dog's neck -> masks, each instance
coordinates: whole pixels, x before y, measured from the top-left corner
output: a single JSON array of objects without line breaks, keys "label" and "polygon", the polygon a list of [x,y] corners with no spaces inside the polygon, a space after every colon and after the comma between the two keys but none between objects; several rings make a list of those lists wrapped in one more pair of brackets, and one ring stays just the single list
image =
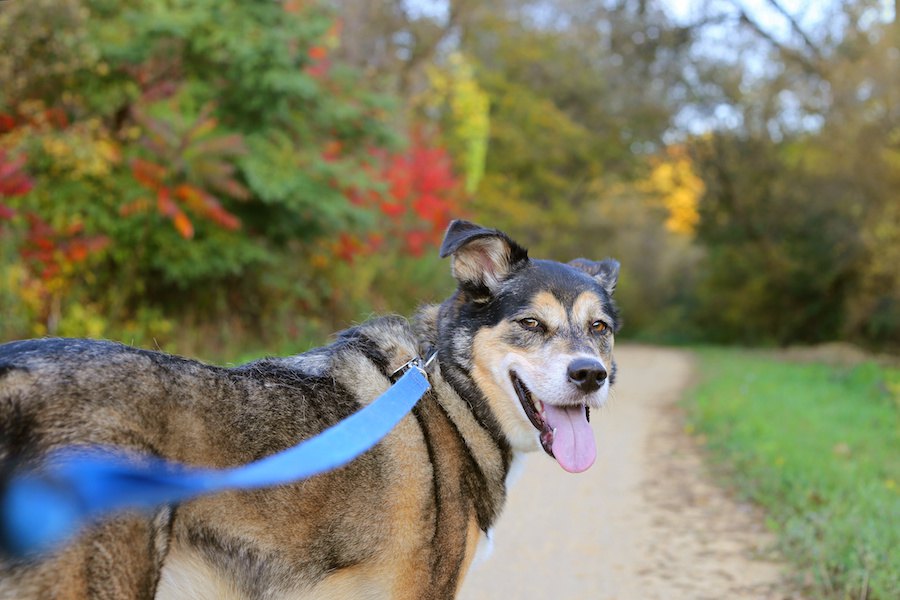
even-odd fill
[{"label": "dog's neck", "polygon": [[[511,450],[505,440],[499,440],[476,418],[472,406],[483,399],[464,397],[466,390],[452,383],[449,373],[442,371],[442,357],[439,351],[431,377],[438,401],[468,447],[478,475],[472,483],[473,503],[477,513],[479,525],[485,532],[492,526],[505,500],[506,490],[506,481],[512,458]],[[412,321],[413,330],[418,342],[420,355],[424,356],[440,346],[438,336],[439,329],[438,322],[440,311],[440,305],[429,305],[421,308]],[[444,369],[448,369],[449,357],[444,357]]]},{"label": "dog's neck", "polygon": [[440,305],[426,305],[419,308],[412,320],[412,327],[419,344],[419,348],[420,356],[424,357],[429,354],[431,350],[438,348],[438,321]]}]

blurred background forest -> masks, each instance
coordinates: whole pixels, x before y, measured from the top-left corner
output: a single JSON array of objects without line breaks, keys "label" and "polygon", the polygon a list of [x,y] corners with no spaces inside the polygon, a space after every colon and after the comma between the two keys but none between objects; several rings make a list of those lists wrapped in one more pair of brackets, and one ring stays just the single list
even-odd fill
[{"label": "blurred background forest", "polygon": [[772,346],[842,340],[894,351],[900,342],[900,24],[894,0],[711,0],[688,3],[671,0],[433,0],[240,2],[232,0],[7,0],[0,13],[0,340],[46,335],[105,337],[221,361],[262,349],[270,353],[301,350],[373,312],[409,313],[419,302],[442,299],[453,285],[435,249],[450,218],[461,216],[504,229],[540,256],[561,259],[615,256],[624,264],[618,293],[630,337],[673,342],[723,342]]}]

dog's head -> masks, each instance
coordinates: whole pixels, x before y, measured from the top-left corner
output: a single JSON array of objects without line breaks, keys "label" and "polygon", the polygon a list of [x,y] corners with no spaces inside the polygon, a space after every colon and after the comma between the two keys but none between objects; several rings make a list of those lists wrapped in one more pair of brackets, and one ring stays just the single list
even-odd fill
[{"label": "dog's head", "polygon": [[579,258],[567,264],[528,258],[527,251],[502,232],[463,221],[454,221],[449,228],[441,249],[441,257],[452,256],[452,271],[459,284],[458,292],[442,306],[438,327],[439,352],[442,368],[448,364],[451,378],[475,388],[488,407],[472,407],[499,430],[515,451],[542,448],[567,471],[580,472],[591,466],[596,454],[593,432],[588,422],[590,407],[601,407],[607,399],[616,369],[612,354],[619,319],[612,298],[618,275],[619,262],[609,259],[597,262]]}]

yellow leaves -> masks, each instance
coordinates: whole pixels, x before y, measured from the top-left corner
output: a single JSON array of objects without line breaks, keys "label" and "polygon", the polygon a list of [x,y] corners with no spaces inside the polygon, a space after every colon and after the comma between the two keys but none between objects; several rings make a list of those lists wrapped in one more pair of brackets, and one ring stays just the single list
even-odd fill
[{"label": "yellow leaves", "polygon": [[664,157],[656,160],[652,167],[648,180],[644,185],[649,192],[659,197],[668,212],[665,226],[671,232],[687,236],[693,235],[699,222],[698,206],[705,189],[702,179],[694,172],[693,163],[683,146],[671,146],[667,149]]},{"label": "yellow leaves", "polygon": [[53,171],[60,173],[68,172],[73,179],[102,178],[110,174],[113,167],[121,161],[121,150],[119,144],[109,136],[98,119],[92,119],[84,122],[76,123],[65,130],[49,132],[41,138],[42,149],[53,161]]},{"label": "yellow leaves", "polygon": [[447,112],[450,135],[457,153],[457,159],[462,163],[465,175],[465,188],[468,193],[474,193],[483,175],[490,130],[489,114],[490,102],[489,96],[478,84],[472,66],[461,53],[456,52],[449,56],[447,67],[443,70],[431,65],[427,70],[431,90],[426,95],[425,102],[432,110],[444,108]]}]

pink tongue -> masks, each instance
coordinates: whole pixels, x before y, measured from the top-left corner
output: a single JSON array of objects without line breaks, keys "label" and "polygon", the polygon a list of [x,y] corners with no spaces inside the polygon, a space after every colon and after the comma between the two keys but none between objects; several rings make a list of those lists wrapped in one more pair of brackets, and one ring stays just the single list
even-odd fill
[{"label": "pink tongue", "polygon": [[552,451],[559,464],[567,471],[573,473],[578,473],[586,470],[594,463],[596,456],[596,449],[594,435],[586,416],[585,408],[581,406],[567,407],[559,407],[544,403],[544,411],[543,416],[550,428],[555,430],[552,445]]}]

